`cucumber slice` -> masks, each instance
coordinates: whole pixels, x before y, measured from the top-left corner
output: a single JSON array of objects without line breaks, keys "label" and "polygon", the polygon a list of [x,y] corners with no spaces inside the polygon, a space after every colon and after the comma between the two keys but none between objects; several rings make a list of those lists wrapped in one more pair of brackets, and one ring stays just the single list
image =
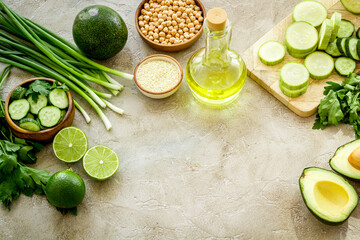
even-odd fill
[{"label": "cucumber slice", "polygon": [[345,50],[345,42],[346,38],[337,38],[336,40],[336,44],[338,49],[341,54],[342,55],[346,55]]},{"label": "cucumber slice", "polygon": [[61,117],[59,121],[59,123],[62,121],[65,116],[67,112],[66,110],[61,110]]},{"label": "cucumber slice", "polygon": [[325,6],[319,2],[317,1],[310,0],[306,0],[301,2],[294,7],[292,16],[294,21],[294,22],[303,21],[307,22],[316,27],[320,26],[325,19],[327,18],[328,12]]},{"label": "cucumber slice", "polygon": [[352,13],[356,14],[360,14],[360,1],[358,0],[341,0],[341,2],[345,9]]},{"label": "cucumber slice", "polygon": [[359,27],[356,32],[356,36],[359,40],[360,38],[360,27]]},{"label": "cucumber slice", "polygon": [[355,30],[355,27],[353,23],[347,20],[343,19],[342,18],[340,25],[340,27],[338,31],[337,36],[338,38],[342,38],[351,37],[353,34]]},{"label": "cucumber slice", "polygon": [[325,19],[321,26],[319,34],[319,42],[318,49],[323,50],[325,50],[327,47],[329,43],[333,30],[333,25],[331,20],[329,19]]},{"label": "cucumber slice", "polygon": [[67,95],[65,91],[61,89],[53,89],[49,94],[49,100],[52,105],[57,107],[61,109],[64,109],[68,107],[69,105],[69,100]]},{"label": "cucumber slice", "polygon": [[25,117],[26,118],[28,118],[35,119],[34,115],[29,112]]},{"label": "cucumber slice", "polygon": [[289,90],[298,90],[302,89],[306,86],[308,85],[309,77],[309,73],[305,66],[303,64],[295,62],[291,62],[286,64],[281,68],[280,75],[280,79],[279,84]]},{"label": "cucumber slice", "polygon": [[284,95],[288,96],[289,97],[293,97],[291,98],[297,97],[305,93],[308,87],[308,86],[307,84],[304,88],[297,90],[290,90],[283,86],[284,85],[279,84],[280,88]]},{"label": "cucumber slice", "polygon": [[268,41],[261,45],[258,51],[258,55],[260,59],[264,64],[269,65],[275,65],[279,63],[284,59],[286,51],[284,46],[280,42],[270,40],[272,41]]},{"label": "cucumber slice", "polygon": [[351,37],[346,39],[345,44],[346,55],[351,58],[355,60],[360,60],[357,50],[357,46],[359,41],[358,39]]},{"label": "cucumber slice", "polygon": [[27,90],[26,88],[19,86],[16,88],[15,88],[11,96],[11,99],[16,100],[24,98],[25,94]]},{"label": "cucumber slice", "polygon": [[14,100],[9,106],[9,112],[11,119],[15,120],[19,120],[25,117],[29,111],[30,110],[30,106],[29,102],[25,99],[20,99],[18,100]]},{"label": "cucumber slice", "polygon": [[21,119],[19,123],[19,127],[20,127],[27,130],[32,131],[39,131],[41,130],[40,127],[39,123],[35,120],[30,118],[23,118],[25,119]]},{"label": "cucumber slice", "polygon": [[338,74],[342,76],[347,76],[351,73],[353,73],[356,67],[356,63],[353,59],[345,57],[339,57],[335,62],[335,69]]},{"label": "cucumber slice", "polygon": [[329,77],[333,71],[334,67],[334,61],[332,57],[326,53],[317,51],[307,56],[304,63],[305,67],[306,67],[310,74],[311,78],[321,80],[321,79],[325,79]]},{"label": "cucumber slice", "polygon": [[38,117],[41,125],[49,128],[54,126],[59,123],[59,121],[61,117],[61,110],[58,108],[54,106],[45,106],[47,107],[43,107],[39,112]]},{"label": "cucumber slice", "polygon": [[316,29],[310,24],[306,22],[302,21],[297,22],[293,23],[287,28],[285,35],[285,40],[287,49],[293,53],[300,54],[309,53],[313,48],[317,46],[318,40],[318,33]]},{"label": "cucumber slice", "polygon": [[339,31],[342,17],[342,14],[338,12],[334,12],[331,18],[331,20],[333,24],[333,29],[332,34],[330,38],[330,42],[332,42],[336,39],[338,32]]},{"label": "cucumber slice", "polygon": [[338,40],[333,40],[335,41],[330,42],[328,46],[325,51],[325,52],[334,57],[338,57],[342,55],[338,48],[336,43],[337,41]]},{"label": "cucumber slice", "polygon": [[42,95],[38,95],[38,99],[37,102],[34,101],[32,97],[33,96],[29,96],[27,100],[30,104],[30,112],[37,115],[40,109],[46,106],[47,106],[47,101],[48,103],[47,97],[46,97]]}]

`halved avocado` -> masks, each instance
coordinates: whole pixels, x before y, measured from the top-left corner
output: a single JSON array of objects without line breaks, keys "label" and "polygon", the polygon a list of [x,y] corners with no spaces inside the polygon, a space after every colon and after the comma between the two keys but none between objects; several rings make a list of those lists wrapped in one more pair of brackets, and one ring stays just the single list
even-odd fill
[{"label": "halved avocado", "polygon": [[313,167],[304,169],[299,181],[300,188],[302,196],[308,208],[318,219],[327,224],[334,225],[340,224],[347,220],[350,215],[358,204],[358,197],[357,193],[350,183],[341,176],[333,172],[321,168]]},{"label": "halved avocado", "polygon": [[349,159],[350,155],[355,151],[353,150],[360,149],[360,139],[358,139],[345,144],[339,147],[336,151],[334,155],[330,160],[329,163],[332,169],[337,172],[345,176],[356,180],[360,180],[360,169],[358,169],[348,161],[354,158]]}]

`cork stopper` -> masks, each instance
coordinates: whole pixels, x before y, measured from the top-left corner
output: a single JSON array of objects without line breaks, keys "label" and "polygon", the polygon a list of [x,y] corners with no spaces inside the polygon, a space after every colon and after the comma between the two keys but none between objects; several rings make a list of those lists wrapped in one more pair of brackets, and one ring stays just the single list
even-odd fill
[{"label": "cork stopper", "polygon": [[226,25],[227,15],[226,11],[220,8],[214,8],[210,10],[209,10],[207,14],[207,24],[210,30],[213,31],[220,31],[224,30]]}]

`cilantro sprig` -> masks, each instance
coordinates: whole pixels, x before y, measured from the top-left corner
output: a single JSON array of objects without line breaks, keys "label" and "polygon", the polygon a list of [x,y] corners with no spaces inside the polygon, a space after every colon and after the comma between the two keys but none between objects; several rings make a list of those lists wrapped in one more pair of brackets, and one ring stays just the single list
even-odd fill
[{"label": "cilantro sprig", "polygon": [[32,100],[36,103],[39,95],[42,95],[47,97],[52,89],[59,88],[64,90],[65,91],[69,91],[68,86],[67,88],[66,84],[62,84],[60,85],[58,81],[55,81],[52,85],[47,81],[43,81],[45,80],[38,79],[33,82],[28,86],[28,90],[26,91],[25,96],[31,96]]},{"label": "cilantro sprig", "polygon": [[[0,99],[0,202],[10,210],[11,203],[19,197],[21,193],[30,196],[34,194],[44,194],[44,190],[47,182],[50,177],[49,171],[38,170],[24,165],[27,163],[36,163],[36,158],[35,153],[39,151],[43,148],[43,145],[35,142],[18,138],[13,135],[5,119],[4,101]],[[10,66],[7,66],[2,72],[0,76],[0,89],[10,71]],[[40,88],[34,88],[36,89],[40,91]]]},{"label": "cilantro sprig", "polygon": [[354,130],[356,138],[360,138],[360,118],[358,114],[360,110],[360,75],[353,73],[346,78],[341,84],[336,83],[331,81],[327,82],[329,85],[325,87],[324,93],[325,97],[321,100],[318,109],[318,111],[315,122],[312,129],[324,129],[328,125],[338,125],[340,122],[353,125]]}]

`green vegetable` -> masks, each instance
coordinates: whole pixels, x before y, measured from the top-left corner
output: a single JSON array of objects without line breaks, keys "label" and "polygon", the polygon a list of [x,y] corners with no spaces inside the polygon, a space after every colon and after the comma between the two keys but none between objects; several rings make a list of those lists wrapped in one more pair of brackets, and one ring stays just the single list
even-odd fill
[{"label": "green vegetable", "polygon": [[325,87],[324,93],[325,97],[321,100],[318,109],[318,111],[315,122],[312,129],[324,129],[328,125],[337,125],[341,122],[353,125],[355,132],[355,136],[360,139],[360,117],[357,115],[360,110],[360,76],[353,73],[340,84],[331,81],[327,82],[329,85]]},{"label": "green vegetable", "polygon": [[[30,197],[33,193],[40,194],[44,194],[44,190],[47,182],[50,177],[48,171],[36,170],[25,165],[25,163],[35,163],[36,161],[35,153],[43,148],[42,144],[22,139],[16,138],[12,133],[5,119],[4,105],[4,101],[0,100],[0,202],[10,210],[10,206],[13,200],[16,200],[22,193]],[[9,73],[9,67],[5,68],[0,77],[0,89]]]},{"label": "green vegetable", "polygon": [[[49,77],[67,85],[71,89],[77,93],[89,103],[99,115],[108,130],[111,129],[112,125],[101,109],[110,106],[102,99],[111,97],[111,94],[103,92],[93,89],[88,82],[89,81],[102,86],[109,90],[113,95],[117,95],[123,86],[108,75],[108,73],[116,75],[128,79],[133,79],[133,75],[124,73],[113,69],[108,68],[82,55],[78,48],[64,39],[45,28],[19,15],[9,8],[0,0],[0,28],[4,31],[0,31],[0,62],[20,68],[37,76]],[[22,38],[22,42],[12,36],[12,35]],[[81,108],[81,113],[85,112],[77,102],[76,106]]]},{"label": "green vegetable", "polygon": [[330,225],[337,225],[341,224],[348,219],[351,214],[358,204],[358,196],[356,191],[350,183],[341,176],[333,172],[317,167],[310,167],[305,169],[304,169],[299,181],[300,190],[305,203],[312,214],[321,221]]},{"label": "green vegetable", "polygon": [[[357,140],[352,141],[341,146],[337,149],[333,157],[330,159],[329,163],[332,169],[337,172],[349,178],[351,178],[355,180],[360,180],[360,176],[359,163],[356,152],[358,152],[360,148],[360,139],[355,139]],[[352,154],[355,153],[354,155]]]},{"label": "green vegetable", "polygon": [[95,5],[87,7],[79,12],[76,17],[73,26],[73,37],[76,44],[88,57],[102,60],[110,58],[114,56],[123,49],[127,41],[128,35],[126,24],[118,13],[109,7],[100,5]]}]

